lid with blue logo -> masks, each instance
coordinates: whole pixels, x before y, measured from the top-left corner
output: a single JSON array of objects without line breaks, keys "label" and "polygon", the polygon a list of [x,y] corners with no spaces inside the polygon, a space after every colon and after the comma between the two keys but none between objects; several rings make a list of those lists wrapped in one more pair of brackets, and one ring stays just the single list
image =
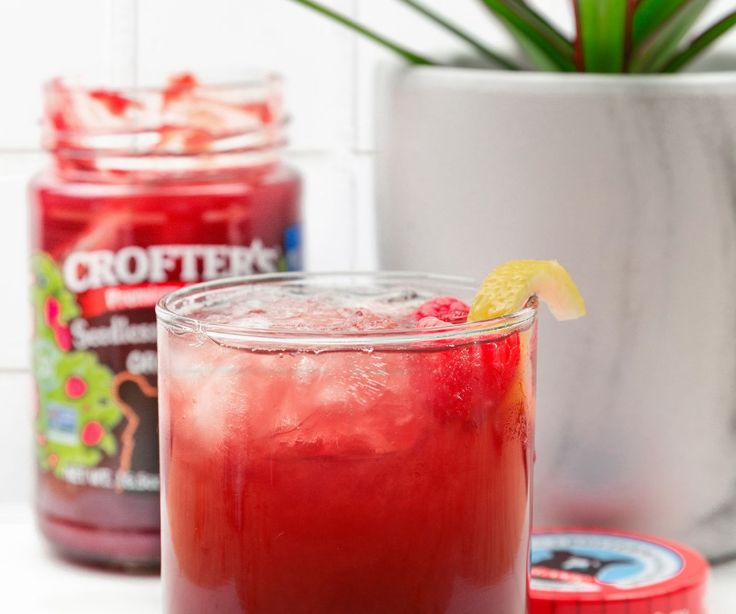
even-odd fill
[{"label": "lid with blue logo", "polygon": [[708,566],[703,557],[688,547],[658,538],[606,530],[574,529],[541,529],[533,532],[531,549],[531,614],[705,614],[705,594]]}]

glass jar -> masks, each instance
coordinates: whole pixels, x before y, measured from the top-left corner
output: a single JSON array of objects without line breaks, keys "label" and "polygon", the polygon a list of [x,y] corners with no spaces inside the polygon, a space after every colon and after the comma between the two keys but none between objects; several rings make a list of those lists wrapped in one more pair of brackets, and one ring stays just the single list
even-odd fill
[{"label": "glass jar", "polygon": [[58,552],[73,559],[118,566],[154,566],[159,564],[159,467],[157,442],[156,333],[154,306],[162,294],[190,283],[228,276],[300,269],[299,175],[281,161],[285,120],[281,100],[281,79],[262,74],[245,83],[204,86],[189,74],[172,78],[166,88],[117,91],[90,88],[55,79],[46,88],[44,145],[51,155],[51,166],[33,179],[30,191],[34,321],[33,355],[37,398],[35,429],[38,466],[37,507],[41,530]]}]

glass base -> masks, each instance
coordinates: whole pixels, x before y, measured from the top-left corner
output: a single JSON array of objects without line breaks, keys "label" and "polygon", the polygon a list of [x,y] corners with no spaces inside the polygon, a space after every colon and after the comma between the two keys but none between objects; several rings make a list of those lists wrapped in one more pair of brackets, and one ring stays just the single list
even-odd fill
[{"label": "glass base", "polygon": [[149,573],[157,571],[160,565],[160,535],[158,530],[131,530],[133,531],[103,529],[74,523],[47,515],[41,515],[38,519],[40,530],[52,547],[55,553],[67,560],[81,564],[133,573]]}]

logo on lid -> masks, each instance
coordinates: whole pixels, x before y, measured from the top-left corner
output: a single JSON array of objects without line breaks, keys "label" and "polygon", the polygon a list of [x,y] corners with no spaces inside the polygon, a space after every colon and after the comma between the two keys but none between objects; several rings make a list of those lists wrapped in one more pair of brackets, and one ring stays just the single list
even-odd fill
[{"label": "logo on lid", "polygon": [[660,583],[677,575],[684,568],[684,561],[677,552],[667,547],[630,537],[582,533],[546,534],[535,534],[532,539],[531,578],[532,589],[538,590],[568,592],[599,592],[609,588],[628,590]]}]

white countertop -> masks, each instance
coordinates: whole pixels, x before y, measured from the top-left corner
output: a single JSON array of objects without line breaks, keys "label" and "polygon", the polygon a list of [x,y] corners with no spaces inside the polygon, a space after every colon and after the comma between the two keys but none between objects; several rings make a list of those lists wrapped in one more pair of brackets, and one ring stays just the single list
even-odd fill
[{"label": "white countertop", "polygon": [[0,579],[0,612],[11,614],[158,614],[162,611],[160,578],[156,575],[136,576],[91,569],[66,563],[50,554],[36,529],[32,513],[28,507],[0,507]]},{"label": "white countertop", "polygon": [[[0,576],[3,580],[0,592],[0,612],[20,614],[161,614],[160,580],[157,575],[135,576],[94,570],[65,563],[50,555],[36,530],[31,512],[26,506],[0,506]],[[713,569],[709,591],[709,614],[736,614],[736,561]]]}]

